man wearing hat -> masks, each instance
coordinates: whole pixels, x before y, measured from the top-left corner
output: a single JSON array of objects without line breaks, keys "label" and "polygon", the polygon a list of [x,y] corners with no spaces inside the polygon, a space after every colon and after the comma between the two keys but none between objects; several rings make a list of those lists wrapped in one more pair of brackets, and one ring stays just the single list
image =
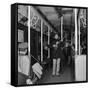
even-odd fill
[{"label": "man wearing hat", "polygon": [[[31,62],[32,66],[31,66],[32,67],[32,71],[35,73],[36,76],[37,76],[36,80],[33,81],[33,80],[32,80],[29,78],[30,75],[29,75],[29,72],[30,72],[30,59],[27,53],[28,50],[27,50],[28,49],[28,43],[27,42],[23,42],[18,44],[18,72],[19,72],[27,76],[28,78],[26,78],[26,82],[27,84],[33,84],[37,80],[38,77],[40,79],[42,74],[42,70],[43,70],[42,66],[35,59],[33,59],[32,63]],[[19,78],[20,80],[18,80],[20,84],[21,82],[24,82],[24,81],[22,81],[23,79],[20,79],[21,77],[24,78],[25,78],[19,75]],[[23,85],[24,83],[22,83]],[[33,58],[34,58],[34,57]]]},{"label": "man wearing hat", "polygon": [[19,43],[18,48],[18,71],[24,73],[22,74],[28,75],[29,73],[29,68],[30,62],[29,58],[27,54],[27,50],[28,46],[27,42],[23,42],[25,43]]},{"label": "man wearing hat", "polygon": [[18,83],[19,85],[24,84],[26,84],[26,80],[28,79],[29,73],[30,61],[29,57],[27,53],[28,43],[26,42],[20,42],[22,43],[18,43]]}]

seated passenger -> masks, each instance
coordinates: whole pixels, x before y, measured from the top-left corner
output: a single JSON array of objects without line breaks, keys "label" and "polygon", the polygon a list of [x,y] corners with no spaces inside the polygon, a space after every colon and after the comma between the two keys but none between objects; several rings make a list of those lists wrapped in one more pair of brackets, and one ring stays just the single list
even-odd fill
[{"label": "seated passenger", "polygon": [[[29,84],[33,84],[35,81],[36,80],[39,78],[40,80],[42,73],[42,69],[43,69],[41,65],[36,61],[34,61],[34,63],[32,65],[32,70],[33,72],[36,76],[37,77],[34,81],[29,78],[30,75],[29,76],[30,72],[30,59],[27,53],[27,49],[28,45],[27,43],[20,43],[18,46],[18,72],[23,74],[27,76],[28,78],[26,79],[26,83]],[[20,81],[20,80],[19,79],[19,81]]]}]

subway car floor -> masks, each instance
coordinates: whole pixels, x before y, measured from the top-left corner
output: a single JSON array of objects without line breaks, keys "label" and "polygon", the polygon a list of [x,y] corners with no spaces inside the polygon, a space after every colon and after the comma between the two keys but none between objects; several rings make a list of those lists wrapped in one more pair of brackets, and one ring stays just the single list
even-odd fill
[{"label": "subway car floor", "polygon": [[59,76],[52,76],[52,68],[47,69],[44,73],[44,74],[41,79],[36,83],[40,84],[51,83],[59,83],[66,82],[64,83],[70,82],[74,82],[74,73],[73,73],[71,68],[73,67],[67,66],[66,66],[64,70],[61,72]]}]

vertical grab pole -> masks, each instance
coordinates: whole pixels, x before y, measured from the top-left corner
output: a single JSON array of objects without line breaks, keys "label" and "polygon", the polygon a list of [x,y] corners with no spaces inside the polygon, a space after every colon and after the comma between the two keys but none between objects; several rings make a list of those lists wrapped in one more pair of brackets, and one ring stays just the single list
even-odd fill
[{"label": "vertical grab pole", "polygon": [[75,7],[74,11],[75,17],[75,55],[77,55],[77,9]]},{"label": "vertical grab pole", "polygon": [[43,62],[43,21],[41,19],[41,62]]},{"label": "vertical grab pole", "polygon": [[61,18],[61,41],[63,41],[63,15]]},{"label": "vertical grab pole", "polygon": [[80,16],[78,20],[79,30],[79,55],[81,54],[80,50],[81,52],[80,48],[81,50],[80,43]]},{"label": "vertical grab pole", "polygon": [[30,50],[30,6],[28,6],[28,54],[30,61],[29,72],[29,76],[31,76],[31,63]]},{"label": "vertical grab pole", "polygon": [[[48,46],[50,43],[50,28],[48,26]],[[48,48],[48,58],[50,58],[50,48]]]}]

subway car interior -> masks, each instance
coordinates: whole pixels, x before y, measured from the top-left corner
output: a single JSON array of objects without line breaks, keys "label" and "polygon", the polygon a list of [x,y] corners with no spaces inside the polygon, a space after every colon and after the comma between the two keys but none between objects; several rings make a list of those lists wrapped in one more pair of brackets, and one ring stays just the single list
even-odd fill
[{"label": "subway car interior", "polygon": [[[60,6],[50,6],[30,5],[18,5],[18,84],[21,85],[31,85],[36,84],[34,85],[44,84],[63,83],[73,82],[82,81],[86,81],[86,62],[87,52],[87,22],[86,24],[87,17],[86,12],[87,12],[86,8],[80,8]],[[55,58],[54,56],[56,53],[56,57],[60,57],[60,60],[57,66],[59,74],[53,75],[54,73],[54,68],[55,70],[54,64],[55,64],[53,59]],[[53,43],[57,43],[55,42],[60,43],[60,47],[61,53],[60,51],[56,52],[51,47]],[[58,65],[59,63],[59,67]]]}]

